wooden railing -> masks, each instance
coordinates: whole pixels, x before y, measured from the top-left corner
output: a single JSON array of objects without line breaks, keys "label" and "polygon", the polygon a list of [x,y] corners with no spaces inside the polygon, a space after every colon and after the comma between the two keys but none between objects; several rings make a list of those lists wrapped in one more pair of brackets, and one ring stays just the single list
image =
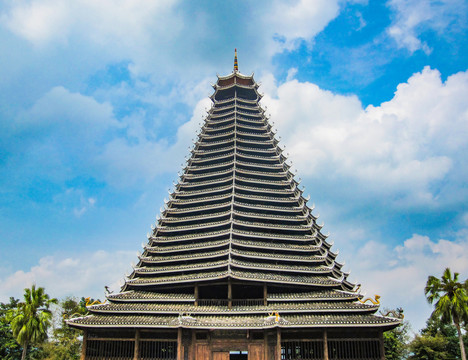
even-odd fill
[{"label": "wooden railing", "polygon": [[[379,339],[371,338],[342,338],[338,339],[327,339],[328,360],[378,360],[382,359],[382,355],[380,351],[380,344]],[[281,341],[281,360],[322,360],[324,357],[324,339],[308,339],[306,340],[291,340]]]},{"label": "wooden railing", "polygon": [[232,306],[235,307],[254,306],[260,306],[264,305],[264,299],[233,299],[232,302]]},{"label": "wooden railing", "polygon": [[213,306],[228,307],[230,302],[232,307],[241,307],[256,306],[260,306],[264,305],[264,299],[233,299],[230,301],[227,299],[198,299],[198,306]]},{"label": "wooden railing", "polygon": [[228,300],[226,299],[199,299],[198,302],[198,306],[219,306],[223,307],[228,306]]},{"label": "wooden railing", "polygon": [[[91,339],[87,341],[86,360],[134,360],[137,356],[135,350],[135,339],[120,339],[122,340],[107,339],[99,340]],[[177,341],[152,339],[139,339],[140,354],[139,359],[142,360],[176,360],[177,356]]]}]

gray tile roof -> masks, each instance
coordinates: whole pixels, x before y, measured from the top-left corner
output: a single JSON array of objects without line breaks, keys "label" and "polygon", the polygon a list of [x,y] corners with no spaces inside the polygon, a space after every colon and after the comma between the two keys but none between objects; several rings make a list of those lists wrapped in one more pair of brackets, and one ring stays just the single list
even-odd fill
[{"label": "gray tile roof", "polygon": [[[71,320],[70,325],[78,327],[180,327],[206,328],[331,327],[395,327],[399,320],[374,315],[378,306],[358,303],[359,294],[353,292],[354,284],[349,283],[328,243],[315,216],[299,188],[285,156],[259,103],[260,97],[254,78],[235,73],[218,79],[225,85],[218,84],[212,97],[213,103],[183,172],[165,204],[135,269],[126,281],[121,293],[108,295],[108,303],[88,308],[91,315]],[[212,284],[227,284],[229,279],[237,284],[268,285],[267,306],[257,299],[238,299],[230,303],[225,299],[202,299],[197,304],[194,293],[194,284],[207,285],[204,289],[209,292]],[[252,85],[234,84],[236,77]],[[279,311],[280,321],[268,315]]]},{"label": "gray tile roof", "polygon": [[336,301],[316,302],[274,302],[268,305],[235,305],[230,308],[226,306],[218,305],[200,305],[196,306],[192,303],[171,303],[165,302],[155,303],[129,302],[124,304],[120,303],[109,303],[93,306],[88,308],[91,313],[108,313],[112,314],[116,313],[123,314],[136,313],[141,315],[148,314],[177,314],[181,313],[200,314],[228,314],[232,313],[253,314],[266,314],[271,312],[292,313],[343,313],[347,312],[356,313],[374,313],[379,307],[371,304],[363,304],[359,302],[340,302]]},{"label": "gray tile roof", "polygon": [[113,328],[120,327],[126,327],[131,328],[136,327],[143,328],[147,327],[152,328],[158,327],[167,328],[181,327],[211,329],[215,328],[224,329],[240,329],[244,328],[259,329],[276,327],[287,328],[298,328],[305,327],[309,328],[332,327],[374,327],[391,328],[396,326],[401,322],[397,319],[371,315],[289,315],[280,313],[280,321],[276,322],[273,316],[266,315],[222,316],[189,315],[171,316],[141,315],[93,315],[74,319],[69,322],[70,325],[80,327],[109,327]]}]

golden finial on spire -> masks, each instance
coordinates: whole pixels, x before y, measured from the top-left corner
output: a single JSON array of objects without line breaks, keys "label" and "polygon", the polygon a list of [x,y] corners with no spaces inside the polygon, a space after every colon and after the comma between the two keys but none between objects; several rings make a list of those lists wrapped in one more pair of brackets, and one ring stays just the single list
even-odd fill
[{"label": "golden finial on spire", "polygon": [[234,72],[238,72],[238,66],[237,53],[237,49],[235,48],[234,66]]}]

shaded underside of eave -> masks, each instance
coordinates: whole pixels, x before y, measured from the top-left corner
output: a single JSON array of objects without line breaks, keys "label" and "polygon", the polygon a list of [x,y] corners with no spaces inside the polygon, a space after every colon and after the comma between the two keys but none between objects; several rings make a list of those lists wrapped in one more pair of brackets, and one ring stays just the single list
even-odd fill
[{"label": "shaded underside of eave", "polygon": [[[267,295],[267,302],[276,301],[347,301],[359,299],[359,294],[352,292],[348,292],[337,290],[317,290],[313,291],[297,293],[271,293]],[[153,291],[143,291],[132,290],[108,295],[107,299],[112,302],[122,301],[125,302],[136,302],[140,301],[147,302],[159,302],[163,301],[176,302],[194,302],[195,298],[193,293],[164,293]]]},{"label": "shaded underside of eave", "polygon": [[[299,273],[303,275],[331,276],[339,271],[332,263],[331,265],[323,264],[325,261],[316,262],[311,265],[308,264],[303,266],[288,263],[282,264],[259,263],[255,262],[256,258],[252,258],[236,255],[236,258],[227,259],[229,252],[211,256],[207,256],[201,259],[206,261],[193,262],[189,264],[170,264],[163,266],[152,266],[144,265],[134,268],[133,273],[139,276],[157,276],[160,274],[165,274],[187,272],[199,272],[207,268],[207,270],[224,267],[228,265],[236,267],[240,269],[270,271],[283,271],[289,273]],[[234,252],[231,251],[231,255],[235,255]]]},{"label": "shaded underside of eave", "polygon": [[[225,257],[229,255],[239,257],[253,261],[259,260],[276,261],[281,261],[285,263],[289,263],[320,264],[325,265],[327,260],[327,253],[323,254],[317,251],[318,254],[294,254],[272,253],[265,252],[259,247],[254,249],[258,251],[248,251],[232,248],[231,251],[228,247],[229,245],[227,242],[221,249],[213,247],[211,252],[201,252],[197,253],[192,251],[181,255],[179,254],[163,256],[139,256],[139,261],[136,267],[142,267],[158,265],[167,265],[177,266],[189,262],[194,264],[198,261],[208,260],[216,258]],[[338,268],[336,261],[334,267]],[[231,245],[235,245],[232,241]]]},{"label": "shaded underside of eave", "polygon": [[210,98],[216,102],[219,101],[223,101],[233,99],[239,94],[241,97],[245,97],[245,100],[252,101],[260,100],[263,95],[260,95],[255,87],[250,85],[234,84],[224,87],[216,88],[215,93]]}]

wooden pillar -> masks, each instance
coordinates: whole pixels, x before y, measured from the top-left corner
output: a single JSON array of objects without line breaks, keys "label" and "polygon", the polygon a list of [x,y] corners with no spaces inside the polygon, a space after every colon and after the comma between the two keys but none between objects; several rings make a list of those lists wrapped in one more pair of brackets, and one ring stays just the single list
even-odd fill
[{"label": "wooden pillar", "polygon": [[281,331],[279,327],[277,327],[277,335],[276,352],[276,359],[274,360],[281,360]]},{"label": "wooden pillar", "polygon": [[177,360],[183,360],[183,352],[182,335],[182,328],[180,327],[178,328],[177,345]]},{"label": "wooden pillar", "polygon": [[385,360],[385,350],[383,334],[383,330],[380,330],[379,333],[380,350],[381,354],[381,360]]},{"label": "wooden pillar", "polygon": [[138,329],[136,329],[135,334],[135,339],[134,356],[134,360],[139,360],[140,358],[140,330]]},{"label": "wooden pillar", "polygon": [[83,335],[82,349],[81,354],[80,360],[86,360],[87,342],[88,334],[86,330],[84,330]]},{"label": "wooden pillar", "polygon": [[323,346],[324,360],[329,360],[328,347],[328,338],[327,329],[324,329],[323,338]]},{"label": "wooden pillar", "polygon": [[[213,356],[214,357],[212,349],[213,349],[212,342],[211,331],[209,331],[208,334],[208,347],[209,359],[207,360],[213,360]],[[197,358],[196,360],[198,360]]]},{"label": "wooden pillar", "polygon": [[196,334],[194,329],[192,329],[191,332],[191,342],[190,351],[190,355],[189,359],[192,360],[196,360]]},{"label": "wooden pillar", "polygon": [[197,306],[198,306],[199,294],[199,290],[198,283],[196,283],[194,289],[194,295],[195,301],[194,305]]},{"label": "wooden pillar", "polygon": [[264,283],[263,288],[263,294],[264,302],[264,306],[267,306],[267,287],[266,283]]},{"label": "wooden pillar", "polygon": [[228,278],[228,308],[231,309],[232,309],[232,289],[231,278]]},{"label": "wooden pillar", "polygon": [[266,329],[264,329],[264,360],[268,360],[268,348],[269,350],[268,343],[268,333]]}]

